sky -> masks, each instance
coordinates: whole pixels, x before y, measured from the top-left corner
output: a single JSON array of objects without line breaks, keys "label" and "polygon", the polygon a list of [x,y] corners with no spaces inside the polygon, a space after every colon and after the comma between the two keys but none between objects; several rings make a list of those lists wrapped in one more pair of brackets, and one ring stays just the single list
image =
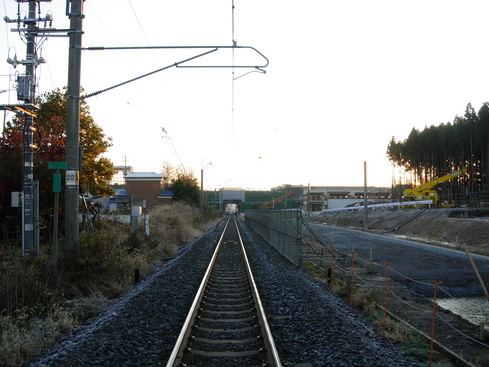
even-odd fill
[{"label": "sky", "polygon": [[[199,179],[204,167],[204,188],[209,190],[222,188],[267,189],[284,184],[322,186],[364,186],[364,162],[366,162],[368,186],[391,186],[394,171],[385,154],[391,137],[401,141],[407,138],[411,130],[453,121],[471,103],[477,111],[489,98],[489,59],[487,18],[489,2],[485,0],[433,0],[429,1],[363,0],[338,1],[322,0],[233,0],[222,0],[146,0],[85,0],[82,46],[128,47],[134,46],[232,46],[234,39],[238,46],[252,46],[268,59],[266,74],[232,65],[266,65],[266,60],[250,49],[221,50],[187,64],[195,66],[215,65],[228,66],[219,68],[170,68],[150,76],[86,99],[94,120],[114,142],[106,155],[116,165],[131,165],[135,172],[160,172],[165,161],[177,168],[181,163]],[[82,51],[82,84],[86,93],[95,92],[200,54],[198,49],[126,50]],[[50,37],[42,43],[38,53],[48,61],[37,68],[38,94],[67,85],[68,41],[67,37]],[[0,91],[0,104],[16,102],[14,75],[25,71],[22,65],[15,69],[4,60],[17,53],[18,59],[25,59],[25,46],[18,34],[10,31],[16,25],[4,23],[0,31]],[[40,3],[41,14],[53,13],[53,27],[63,29],[69,26],[64,0]],[[16,18],[18,3],[14,0],[2,0],[2,17]],[[21,11],[27,11],[27,4],[21,4]]]}]

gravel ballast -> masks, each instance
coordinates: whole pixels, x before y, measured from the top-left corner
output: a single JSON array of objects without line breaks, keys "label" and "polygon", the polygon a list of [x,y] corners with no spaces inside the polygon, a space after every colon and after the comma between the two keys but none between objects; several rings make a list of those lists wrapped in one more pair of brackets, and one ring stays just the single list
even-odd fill
[{"label": "gravel ballast", "polygon": [[[116,303],[52,348],[43,352],[30,366],[156,366],[165,365],[190,307],[224,224],[222,221],[209,232],[192,243],[181,248],[177,256],[133,288],[130,292],[119,298]],[[279,255],[276,250],[241,223],[245,243],[252,242],[247,248],[249,258],[282,362],[290,366],[376,366],[417,366],[406,359],[401,350],[379,336],[369,325],[363,316],[350,310],[346,303],[334,295],[329,294],[328,287],[310,279],[310,275],[305,273]]]}]

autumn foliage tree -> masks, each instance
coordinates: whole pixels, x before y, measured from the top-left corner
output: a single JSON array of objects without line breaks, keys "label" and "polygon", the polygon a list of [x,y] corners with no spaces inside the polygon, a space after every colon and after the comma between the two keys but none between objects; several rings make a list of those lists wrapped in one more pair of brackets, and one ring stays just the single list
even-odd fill
[{"label": "autumn foliage tree", "polygon": [[[37,102],[39,109],[37,117],[34,121],[35,129],[33,142],[38,146],[34,150],[34,179],[39,180],[40,192],[40,212],[52,212],[53,195],[52,190],[52,170],[48,169],[48,162],[64,162],[66,147],[66,89],[57,89],[37,97]],[[114,192],[107,184],[114,174],[113,163],[103,155],[112,144],[111,139],[104,134],[102,128],[96,124],[90,113],[88,105],[82,100],[80,104],[80,145],[82,149],[82,169],[80,175],[81,190],[85,193],[105,196],[110,195]],[[22,191],[23,120],[21,116],[15,116],[7,125],[0,140],[0,200],[1,216],[3,221],[18,217],[18,209],[11,208],[10,197],[10,191]]]}]

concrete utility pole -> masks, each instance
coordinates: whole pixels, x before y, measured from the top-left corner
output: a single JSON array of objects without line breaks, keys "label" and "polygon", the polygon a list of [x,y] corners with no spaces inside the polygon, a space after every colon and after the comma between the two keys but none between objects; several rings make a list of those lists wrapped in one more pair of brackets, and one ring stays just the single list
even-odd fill
[{"label": "concrete utility pole", "polygon": [[200,208],[203,209],[205,204],[204,197],[204,170],[207,166],[211,165],[212,167],[212,163],[210,161],[206,166],[201,169],[201,178],[200,197]]},{"label": "concrete utility pole", "polygon": [[367,163],[368,162],[364,161],[364,230],[367,231],[368,229],[368,198],[367,179]]},{"label": "concrete utility pole", "polygon": [[81,55],[82,38],[83,0],[67,0],[67,15],[70,19],[69,44],[68,86],[67,107],[66,138],[66,160],[67,166],[66,170],[65,203],[65,236],[67,249],[72,250],[77,248],[79,243],[79,213],[78,209],[79,197],[79,176],[81,169],[81,152],[79,144],[80,100]]},{"label": "concrete utility pole", "polygon": [[[2,105],[0,109],[14,111],[22,116],[24,124],[23,129],[22,185],[22,252],[23,256],[39,252],[38,219],[38,200],[37,187],[34,181],[33,150],[37,148],[33,142],[33,133],[35,127],[33,118],[37,115],[37,106],[35,106],[36,93],[36,67],[46,60],[37,57],[36,38],[40,32],[38,22],[51,23],[52,18],[49,14],[42,18],[36,14],[38,3],[51,0],[26,0],[22,1],[16,0],[20,3],[29,2],[28,16],[21,19],[19,10],[17,19],[11,19],[5,15],[4,20],[8,23],[17,23],[17,29],[13,30],[25,33],[26,51],[26,59],[18,61],[16,54],[13,59],[8,58],[7,62],[15,67],[20,64],[25,66],[25,74],[17,76],[17,99],[24,103],[15,105]],[[24,24],[24,28],[20,29],[20,24]]]}]

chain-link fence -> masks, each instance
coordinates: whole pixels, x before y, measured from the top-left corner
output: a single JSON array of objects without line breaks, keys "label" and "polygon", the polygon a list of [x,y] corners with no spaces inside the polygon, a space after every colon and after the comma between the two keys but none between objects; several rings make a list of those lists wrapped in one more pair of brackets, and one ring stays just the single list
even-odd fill
[{"label": "chain-link fence", "polygon": [[303,228],[302,215],[302,211],[298,210],[247,210],[245,213],[246,222],[260,235],[280,252],[284,256],[297,265],[301,265],[301,249],[302,239],[301,237]]}]

